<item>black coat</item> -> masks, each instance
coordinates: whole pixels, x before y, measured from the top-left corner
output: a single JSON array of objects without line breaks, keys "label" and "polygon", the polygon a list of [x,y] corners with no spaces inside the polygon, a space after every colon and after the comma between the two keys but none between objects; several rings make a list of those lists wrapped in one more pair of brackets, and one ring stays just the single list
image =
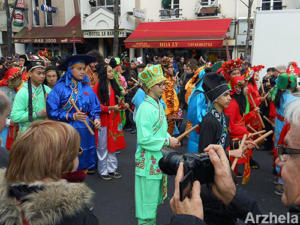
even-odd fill
[{"label": "black coat", "polygon": [[0,168],[7,167],[8,161],[8,156],[9,156],[8,152],[5,148],[1,147],[0,148]]},{"label": "black coat", "polygon": [[[187,225],[185,224],[194,225],[223,225],[228,224],[235,225],[238,218],[243,221],[247,220],[246,219],[249,212],[255,219],[258,215],[259,221],[255,221],[255,223],[251,223],[249,219],[247,224],[261,224],[263,223],[261,215],[269,215],[269,213],[262,213],[259,209],[255,199],[248,194],[245,190],[238,186],[236,195],[228,206],[222,205],[222,203],[215,202],[215,207],[211,207],[212,203],[209,205],[210,209],[209,209],[207,204],[205,203],[201,191],[201,197],[203,202],[204,208],[204,221],[196,217],[189,215],[176,215],[172,217],[170,225]],[[298,216],[298,221],[300,221],[300,206],[291,206],[289,208],[290,218]],[[273,220],[268,220],[274,224]],[[279,223],[282,224],[289,224],[287,223]],[[215,209],[215,213],[213,212]]]},{"label": "black coat", "polygon": [[4,176],[5,170],[1,168],[0,173],[0,225],[12,224],[17,225],[23,225],[22,220],[23,215],[28,224],[33,225],[41,224],[46,225],[98,225],[98,221],[91,211],[93,193],[84,183],[69,183],[65,180],[60,180],[56,182],[37,182],[29,185],[25,184],[18,184],[8,185]]}]

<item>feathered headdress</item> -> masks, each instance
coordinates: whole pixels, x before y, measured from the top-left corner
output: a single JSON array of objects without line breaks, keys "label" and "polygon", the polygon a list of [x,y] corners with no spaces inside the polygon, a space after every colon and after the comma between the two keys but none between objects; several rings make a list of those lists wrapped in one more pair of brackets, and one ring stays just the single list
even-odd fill
[{"label": "feathered headdress", "polygon": [[243,61],[241,59],[237,59],[237,60],[226,61],[222,66],[223,71],[226,79],[229,80],[230,73],[234,70],[238,69],[241,70]]}]

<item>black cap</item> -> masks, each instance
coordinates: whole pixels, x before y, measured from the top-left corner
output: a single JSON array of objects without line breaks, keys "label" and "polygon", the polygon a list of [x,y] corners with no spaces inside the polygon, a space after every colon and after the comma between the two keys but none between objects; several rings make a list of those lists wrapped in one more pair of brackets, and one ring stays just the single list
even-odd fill
[{"label": "black cap", "polygon": [[28,72],[29,72],[37,68],[45,68],[45,65],[43,60],[33,60],[31,61],[27,61],[26,66]]},{"label": "black cap", "polygon": [[226,92],[230,91],[230,89],[226,80],[223,75],[215,73],[209,73],[204,76],[203,86],[202,84],[202,86],[208,99],[213,103],[215,100]]}]

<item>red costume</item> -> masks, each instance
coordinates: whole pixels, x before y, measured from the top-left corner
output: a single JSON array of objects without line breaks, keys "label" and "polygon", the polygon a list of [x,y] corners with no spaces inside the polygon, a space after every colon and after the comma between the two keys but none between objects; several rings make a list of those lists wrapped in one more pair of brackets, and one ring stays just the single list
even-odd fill
[{"label": "red costume", "polygon": [[[109,110],[109,106],[114,106],[118,104],[115,99],[115,94],[113,88],[111,88],[110,91],[109,101],[109,105],[102,105],[101,103],[101,126],[103,127],[107,127],[107,146],[108,152],[114,152],[121,149],[125,149],[126,145],[123,131],[121,119],[119,111]],[[99,92],[98,94],[99,81],[94,87],[94,89],[93,89],[97,96],[100,102]],[[96,138],[98,137],[97,133],[96,135],[95,134]],[[98,140],[96,140],[96,143],[98,143]]]}]

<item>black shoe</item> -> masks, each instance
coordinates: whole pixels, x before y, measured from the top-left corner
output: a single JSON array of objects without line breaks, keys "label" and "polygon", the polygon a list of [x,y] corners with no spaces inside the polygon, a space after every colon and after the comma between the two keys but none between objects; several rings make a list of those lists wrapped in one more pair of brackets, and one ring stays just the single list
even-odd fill
[{"label": "black shoe", "polygon": [[96,172],[95,168],[90,168],[92,169],[88,169],[87,174],[91,175],[96,173]]},{"label": "black shoe", "polygon": [[101,179],[108,181],[108,180],[112,180],[112,177],[109,175],[99,175]]},{"label": "black shoe", "polygon": [[118,172],[113,172],[115,173],[109,173],[109,176],[112,178],[119,179],[123,176]]}]

